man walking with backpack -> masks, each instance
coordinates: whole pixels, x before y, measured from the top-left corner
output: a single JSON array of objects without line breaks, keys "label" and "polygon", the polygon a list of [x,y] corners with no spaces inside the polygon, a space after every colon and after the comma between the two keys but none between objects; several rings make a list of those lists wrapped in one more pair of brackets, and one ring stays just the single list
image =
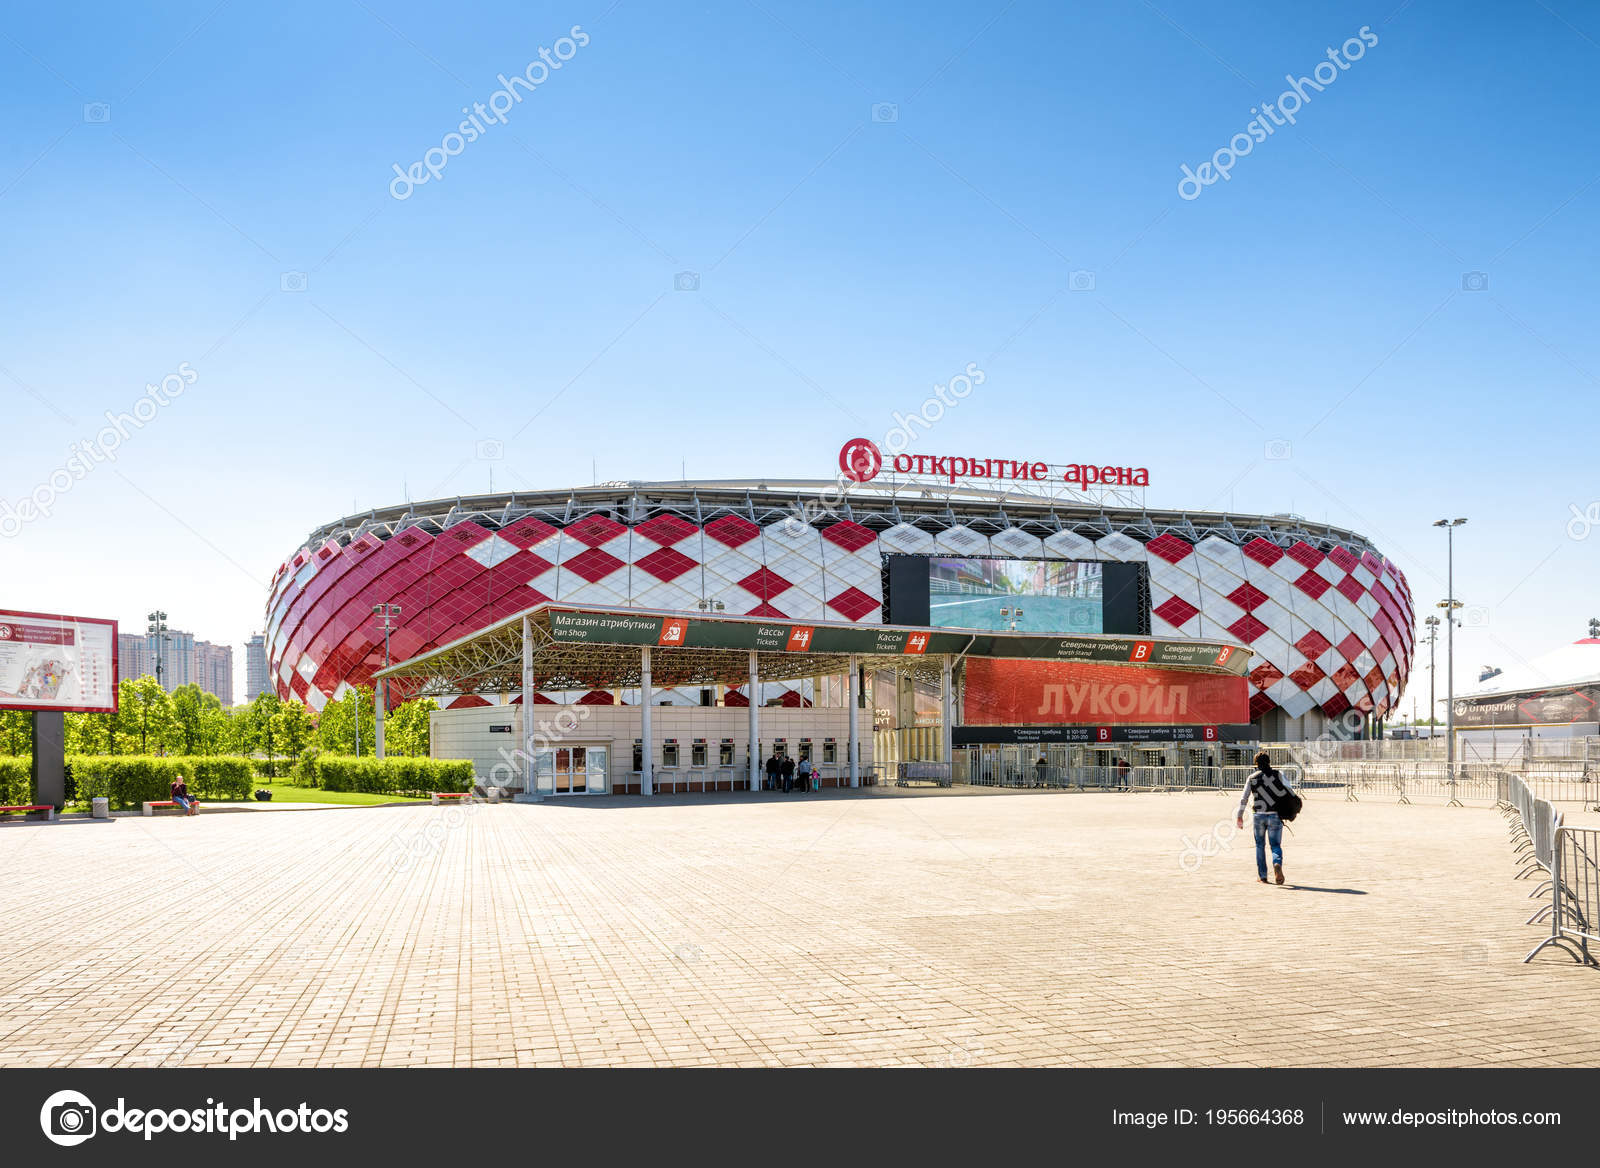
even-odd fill
[{"label": "man walking with backpack", "polygon": [[1270,844],[1275,882],[1280,886],[1285,883],[1282,861],[1282,824],[1285,819],[1292,820],[1300,809],[1300,797],[1291,791],[1280,772],[1272,767],[1270,755],[1263,750],[1254,757],[1255,771],[1246,781],[1236,815],[1236,827],[1242,830],[1245,807],[1253,795],[1255,799],[1253,824],[1259,883],[1267,883],[1266,847]]}]

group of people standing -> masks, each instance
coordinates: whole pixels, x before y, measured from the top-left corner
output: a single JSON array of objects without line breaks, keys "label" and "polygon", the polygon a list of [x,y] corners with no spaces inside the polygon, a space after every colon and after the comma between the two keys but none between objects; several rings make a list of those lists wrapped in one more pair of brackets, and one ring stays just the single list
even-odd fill
[{"label": "group of people standing", "polygon": [[792,758],[775,751],[765,762],[766,790],[781,790],[786,793],[796,790],[811,791],[814,781],[814,768],[809,758],[802,758],[798,763]]}]

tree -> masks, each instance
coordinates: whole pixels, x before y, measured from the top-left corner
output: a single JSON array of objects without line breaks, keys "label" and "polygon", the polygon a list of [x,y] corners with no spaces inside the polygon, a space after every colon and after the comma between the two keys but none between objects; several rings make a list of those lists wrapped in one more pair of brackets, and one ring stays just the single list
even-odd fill
[{"label": "tree", "polygon": [[0,753],[11,755],[32,754],[32,723],[30,714],[26,711],[0,711]]},{"label": "tree", "polygon": [[164,691],[154,677],[144,676],[137,679],[125,680],[119,684],[121,729],[137,738],[141,755],[149,753],[152,748],[164,749],[168,741],[176,736],[172,697]]},{"label": "tree", "polygon": [[351,687],[341,701],[327,703],[321,713],[318,724],[317,743],[325,752],[346,755],[356,753],[358,744],[356,731],[359,707],[360,744],[365,753],[373,753],[375,745],[375,732],[373,692],[372,687]]},{"label": "tree", "polygon": [[208,696],[193,682],[176,688],[171,695],[174,728],[182,747],[182,753],[186,755],[202,753],[200,748],[203,738],[203,697]]},{"label": "tree", "polygon": [[438,703],[432,698],[418,698],[402,704],[388,715],[385,722],[386,750],[388,754],[426,757],[430,750],[430,712],[438,709]]},{"label": "tree", "polygon": [[68,713],[65,718],[66,750],[68,754],[100,755],[116,753],[116,715],[109,713]]},{"label": "tree", "polygon": [[273,717],[275,740],[281,743],[285,754],[292,758],[297,758],[316,732],[317,726],[307,708],[296,700],[280,703],[280,708]]},{"label": "tree", "polygon": [[271,762],[276,756],[278,743],[275,719],[283,704],[274,691],[263,691],[249,706],[244,717],[245,723],[241,737],[244,749],[249,752],[263,754],[269,762],[268,772],[276,774]]},{"label": "tree", "polygon": [[232,737],[229,712],[223,708],[220,698],[210,693],[203,693],[201,698],[200,723],[197,745],[199,753],[209,755],[229,753]]}]

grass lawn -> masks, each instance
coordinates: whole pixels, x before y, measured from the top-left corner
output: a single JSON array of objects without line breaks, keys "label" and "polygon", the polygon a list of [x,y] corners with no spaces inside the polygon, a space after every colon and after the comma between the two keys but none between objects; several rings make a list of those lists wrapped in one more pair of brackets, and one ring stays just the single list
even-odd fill
[{"label": "grass lawn", "polygon": [[[317,788],[300,787],[278,782],[258,782],[257,787],[273,792],[273,803],[328,803],[362,805],[378,805],[392,803],[414,803],[426,800],[397,795],[330,791]],[[219,802],[202,800],[202,813],[207,802]]]}]

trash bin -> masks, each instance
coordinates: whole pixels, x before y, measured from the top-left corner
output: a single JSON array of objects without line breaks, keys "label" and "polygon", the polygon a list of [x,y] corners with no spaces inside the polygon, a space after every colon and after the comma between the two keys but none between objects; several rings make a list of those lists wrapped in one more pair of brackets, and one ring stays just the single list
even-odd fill
[{"label": "trash bin", "polygon": [[92,800],[92,817],[98,819],[109,819],[110,815],[109,808],[109,801],[107,797],[94,797]]}]

